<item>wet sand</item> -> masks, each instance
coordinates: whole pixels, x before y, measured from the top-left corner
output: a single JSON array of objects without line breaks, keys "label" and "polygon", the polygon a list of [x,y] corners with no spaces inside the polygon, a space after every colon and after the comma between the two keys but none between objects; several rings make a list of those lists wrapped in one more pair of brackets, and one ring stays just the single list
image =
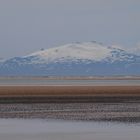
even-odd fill
[{"label": "wet sand", "polygon": [[114,96],[122,96],[135,95],[140,96],[140,86],[0,86],[0,97],[20,96],[109,96],[107,95]]},{"label": "wet sand", "polygon": [[138,103],[111,103],[107,102],[109,103],[68,103],[64,104],[60,103],[47,103],[39,104],[41,103],[31,104],[0,104],[0,118],[13,118],[32,119],[45,119],[62,120],[81,121],[106,121],[113,122],[111,121],[124,122],[140,122],[140,102]]},{"label": "wet sand", "polygon": [[30,118],[31,119],[35,118],[44,119],[59,119],[63,120],[94,121],[108,121],[131,122],[140,122],[140,86],[0,86],[0,118],[22,118],[26,119]]}]

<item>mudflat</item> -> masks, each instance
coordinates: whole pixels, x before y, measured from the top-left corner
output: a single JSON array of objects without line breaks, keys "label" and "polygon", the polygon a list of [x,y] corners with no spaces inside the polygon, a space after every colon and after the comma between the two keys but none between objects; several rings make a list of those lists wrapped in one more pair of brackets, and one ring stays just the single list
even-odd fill
[{"label": "mudflat", "polygon": [[140,122],[140,86],[0,86],[0,118],[27,118],[56,119],[69,120],[102,121],[115,121]]},{"label": "mudflat", "polygon": [[135,95],[140,96],[140,86],[0,86],[0,97],[13,96],[109,96],[107,95],[114,96],[127,96],[131,95],[133,96]]}]

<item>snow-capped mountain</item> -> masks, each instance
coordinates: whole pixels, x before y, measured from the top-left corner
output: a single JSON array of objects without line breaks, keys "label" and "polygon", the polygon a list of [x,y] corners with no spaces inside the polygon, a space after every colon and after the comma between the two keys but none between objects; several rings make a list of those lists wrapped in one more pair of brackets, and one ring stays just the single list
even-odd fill
[{"label": "snow-capped mountain", "polygon": [[86,42],[84,43],[77,43],[69,44],[62,46],[48,49],[39,51],[22,57],[16,57],[5,61],[1,63],[0,64],[0,75],[38,75],[43,76],[41,75],[50,76],[80,76],[101,75],[140,75],[140,56],[130,53],[122,49],[117,48],[110,46],[105,46],[100,43],[92,42]]}]

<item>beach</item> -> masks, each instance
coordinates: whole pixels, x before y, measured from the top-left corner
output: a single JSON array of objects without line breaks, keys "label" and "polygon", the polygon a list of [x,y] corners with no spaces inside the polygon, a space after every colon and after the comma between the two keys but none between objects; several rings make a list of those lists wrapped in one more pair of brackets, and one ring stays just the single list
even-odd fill
[{"label": "beach", "polygon": [[13,118],[48,119],[68,120],[87,121],[108,121],[131,122],[140,122],[140,86],[0,86],[0,118]]},{"label": "beach", "polygon": [[48,85],[44,86],[36,85],[14,85],[1,85],[0,88],[0,135],[3,140],[22,140],[26,139],[35,140],[41,139],[42,140],[70,140],[74,139],[79,140],[93,140],[93,138],[97,140],[110,140],[115,139],[132,140],[139,140],[140,138],[139,132],[140,126],[140,85],[108,85],[83,85],[76,84],[70,85]]},{"label": "beach", "polygon": [[107,96],[107,95],[114,96],[126,96],[130,95],[131,96],[135,95],[139,96],[140,94],[140,86],[0,86],[0,97],[8,97],[13,96],[17,97],[28,96],[65,96],[104,96],[102,95]]}]

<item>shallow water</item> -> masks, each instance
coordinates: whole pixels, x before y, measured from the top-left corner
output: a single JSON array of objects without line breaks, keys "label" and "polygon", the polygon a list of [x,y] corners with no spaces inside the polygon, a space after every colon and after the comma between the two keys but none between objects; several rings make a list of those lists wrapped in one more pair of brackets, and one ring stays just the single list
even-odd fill
[{"label": "shallow water", "polygon": [[50,80],[43,78],[33,79],[35,78],[0,78],[0,86],[7,85],[11,85],[9,86],[14,85],[12,86],[17,85],[15,86],[20,85],[18,86],[23,85],[28,85],[26,86],[35,85],[40,85],[44,86],[46,85],[50,86],[48,85],[52,85],[56,86],[54,85],[60,86],[58,85],[62,86],[60,85],[66,86],[64,85],[78,86],[82,85],[89,86],[111,86],[115,85],[119,86],[124,85],[131,85],[140,86],[140,80]]},{"label": "shallow water", "polygon": [[60,121],[36,120],[32,120],[12,119],[0,119],[0,139],[5,140],[133,140],[140,140],[140,124],[138,123],[134,124],[120,123],[92,122],[78,122]]}]

